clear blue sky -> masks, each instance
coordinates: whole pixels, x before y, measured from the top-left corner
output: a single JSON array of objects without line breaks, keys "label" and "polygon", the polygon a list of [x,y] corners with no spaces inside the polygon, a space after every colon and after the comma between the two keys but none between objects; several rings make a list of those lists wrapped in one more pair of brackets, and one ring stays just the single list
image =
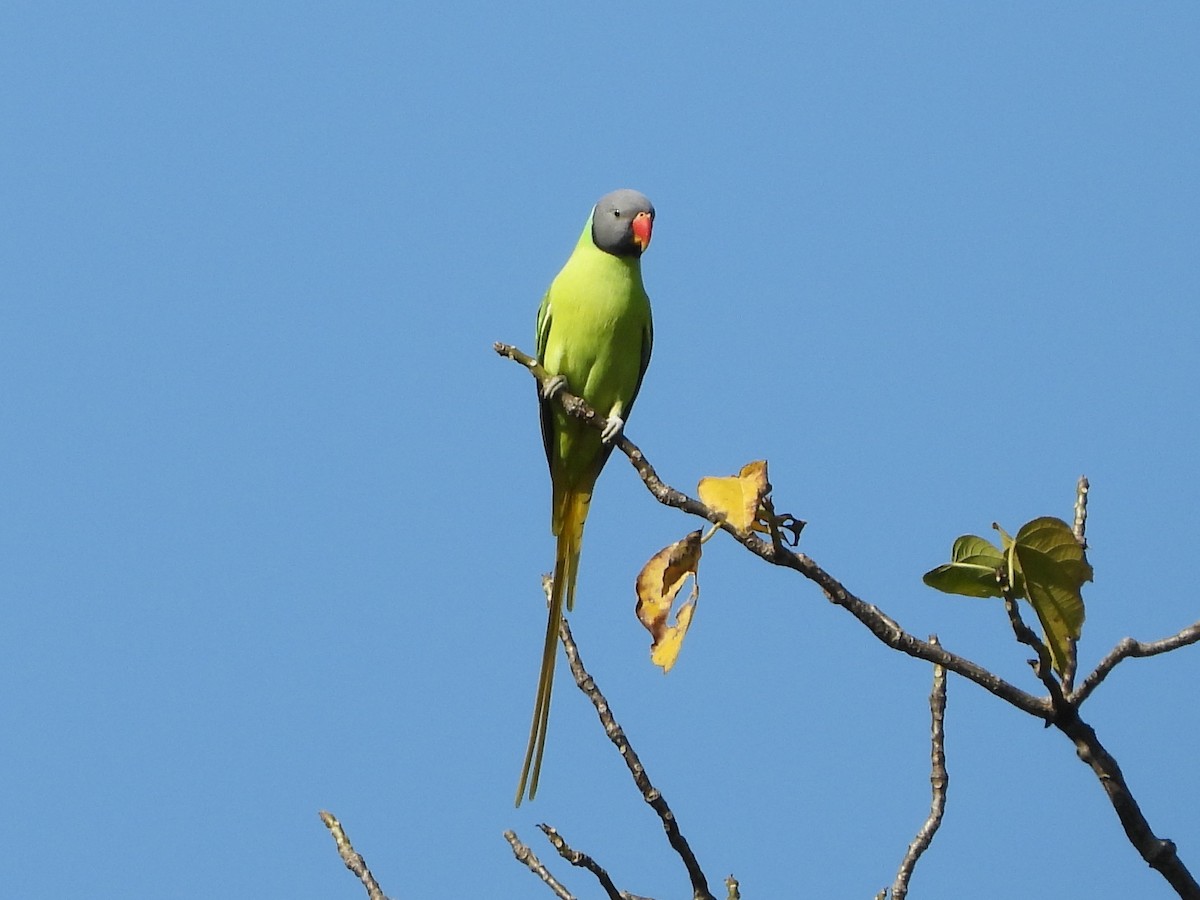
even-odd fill
[{"label": "clear blue sky", "polygon": [[[645,275],[657,318],[655,356],[628,433],[677,487],[767,457],[778,507],[810,521],[801,549],[908,627],[1036,689],[997,605],[936,594],[920,583],[958,535],[1070,512],[1076,477],[1090,475],[1092,564],[1081,664],[1088,669],[1123,635],[1156,639],[1200,618],[1194,579],[1200,270],[1200,10],[1195,3],[837,4],[73,4],[8,2],[0,14],[0,653],[6,674],[0,696],[0,893],[14,897],[361,897],[316,815],[332,809],[393,897],[548,897],[500,837],[511,826],[549,860],[534,823],[547,820],[636,894],[684,896],[683,872],[580,694],[560,683],[539,799],[513,810],[544,619],[538,576],[552,564],[548,487],[531,379],[489,349],[499,339],[531,349],[534,311],[599,194],[623,185],[645,191],[659,211]],[[802,579],[763,567],[727,540],[708,545],[699,611],[679,665],[667,678],[650,666],[630,587],[640,562],[696,523],[657,505],[615,457],[593,503],[573,624],[584,655],[716,885],[733,871],[748,897],[869,897],[887,883],[928,806],[927,667],[885,648]],[[1171,897],[1127,843],[1100,787],[1063,738],[954,678],[947,722],[951,792],[944,827],[913,880],[913,897]],[[1122,665],[1084,710],[1124,769],[1153,826],[1200,870],[1199,649]],[[598,896],[591,878],[553,863],[576,892]]]}]

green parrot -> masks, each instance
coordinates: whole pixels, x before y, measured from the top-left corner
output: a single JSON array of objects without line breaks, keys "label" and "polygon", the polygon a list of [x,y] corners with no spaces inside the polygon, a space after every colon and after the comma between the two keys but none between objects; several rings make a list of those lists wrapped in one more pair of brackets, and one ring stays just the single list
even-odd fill
[{"label": "green parrot", "polygon": [[[537,315],[536,349],[539,362],[553,376],[539,393],[542,431],[552,484],[552,532],[557,538],[553,585],[530,736],[516,798],[519,807],[527,789],[530,800],[536,795],[546,736],[560,620],[564,604],[572,610],[582,535],[594,484],[624,426],[639,391],[651,354],[653,335],[650,303],[642,282],[640,258],[650,242],[655,211],[649,200],[639,192],[623,188],[606,195],[596,203],[574,250],[545,295]],[[568,415],[552,398],[564,388],[584,399],[608,420],[602,432]]]}]

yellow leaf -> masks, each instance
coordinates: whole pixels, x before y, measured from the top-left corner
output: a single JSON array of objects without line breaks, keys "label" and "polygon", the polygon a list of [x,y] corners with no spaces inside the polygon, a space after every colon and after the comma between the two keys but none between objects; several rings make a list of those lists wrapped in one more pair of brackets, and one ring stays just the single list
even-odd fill
[{"label": "yellow leaf", "polygon": [[757,519],[762,498],[771,490],[767,477],[767,463],[764,459],[747,463],[736,476],[724,477],[705,477],[699,482],[698,493],[700,500],[708,507],[722,514],[728,522],[740,531],[749,532]]},{"label": "yellow leaf", "polygon": [[698,586],[694,583],[691,595],[686,603],[678,609],[676,618],[677,624],[667,627],[651,649],[651,659],[654,664],[660,666],[665,674],[673,667],[681,648],[683,639],[690,625],[695,609],[698,592]]},{"label": "yellow leaf", "polygon": [[695,579],[701,554],[701,531],[697,530],[656,553],[644,566],[636,580],[638,618],[652,635],[651,657],[653,662],[668,672],[676,660],[685,634],[690,624],[698,594],[698,586],[694,580],[691,594],[685,605],[678,611],[675,624],[667,624],[671,606],[688,577]]}]

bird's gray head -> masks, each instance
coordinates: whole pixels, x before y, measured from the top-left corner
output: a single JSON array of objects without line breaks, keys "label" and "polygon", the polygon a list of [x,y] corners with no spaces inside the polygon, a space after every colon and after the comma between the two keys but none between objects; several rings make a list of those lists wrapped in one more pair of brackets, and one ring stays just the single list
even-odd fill
[{"label": "bird's gray head", "polygon": [[604,252],[623,257],[640,257],[650,243],[655,210],[648,198],[639,192],[629,189],[619,189],[600,198],[593,211],[592,224],[592,238],[595,245]]}]

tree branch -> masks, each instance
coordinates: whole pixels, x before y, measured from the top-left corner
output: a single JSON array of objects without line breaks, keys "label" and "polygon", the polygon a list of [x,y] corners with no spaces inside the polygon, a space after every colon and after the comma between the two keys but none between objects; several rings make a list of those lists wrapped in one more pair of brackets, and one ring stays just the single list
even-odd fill
[{"label": "tree branch", "polygon": [[[930,777],[932,798],[929,815],[906,852],[891,889],[891,900],[903,900],[907,895],[908,885],[917,862],[930,845],[941,823],[945,810],[949,779],[946,764],[944,742],[944,721],[947,698],[946,671],[942,666],[934,665],[933,685],[929,700],[931,712],[931,773]],[[939,643],[936,635],[932,635],[929,642],[935,646]]]},{"label": "tree branch", "polygon": [[[972,661],[944,650],[941,646],[915,638],[877,608],[859,599],[806,555],[739,531],[706,505],[664,483],[640,450],[622,434],[614,444],[627,456],[652,495],[661,503],[717,524],[746,549],[770,564],[791,568],[817,585],[831,602],[849,611],[883,643],[905,654],[929,661],[964,677],[1017,708],[1056,726],[1074,742],[1078,756],[1093,769],[1105,790],[1130,840],[1146,862],[1161,873],[1184,900],[1200,900],[1200,887],[1176,853],[1174,842],[1156,838],[1132,795],[1117,764],[1100,743],[1093,730],[1079,718],[1077,704],[1087,697],[1119,661],[1129,656],[1153,655],[1200,640],[1200,622],[1154,646],[1122,642],[1068,698],[1049,670],[1049,661],[1039,653],[1038,668],[1050,694],[1047,698],[1033,697]],[[567,412],[602,429],[604,420],[581,399],[564,391],[559,395]],[[526,366],[537,378],[547,377],[537,362],[510,345],[494,344],[495,351]],[[1077,538],[1085,532],[1087,479],[1081,479],[1076,505],[1075,530]],[[1013,629],[1024,626],[1016,615]],[[1042,642],[1033,634],[1034,649]]]},{"label": "tree branch", "polygon": [[1037,657],[1029,662],[1031,667],[1048,691],[1052,708],[1057,712],[1066,702],[1062,687],[1055,677],[1050,653],[1045,644],[1023,620],[1019,611],[1016,598],[1007,589],[1004,598],[1004,606],[1011,626],[1017,641],[1032,648]]},{"label": "tree branch", "polygon": [[1073,533],[1077,541],[1085,550],[1087,549],[1086,532],[1087,509],[1088,493],[1090,489],[1089,481],[1085,475],[1081,475],[1077,483],[1074,511]]},{"label": "tree branch", "polygon": [[329,812],[321,810],[319,816],[334,838],[338,853],[347,868],[358,877],[366,890],[369,900],[388,900],[371,873],[363,857],[355,851],[337,818]]},{"label": "tree branch", "polygon": [[[880,641],[903,653],[943,667],[975,683],[1024,712],[1046,720],[1052,718],[1053,710],[1048,700],[1028,694],[976,663],[911,635],[878,608],[862,601],[805,554],[787,549],[778,542],[766,542],[753,533],[742,533],[703,503],[664,483],[639,448],[622,433],[613,444],[629,458],[650,493],[661,503],[716,524],[745,548],[768,563],[793,569],[816,584],[831,602],[845,609],[862,622]],[[580,398],[564,390],[556,395],[569,413],[602,430],[605,421]],[[547,373],[535,360],[511,345],[497,343],[492,346],[497,353],[526,367],[538,380],[545,380]]]},{"label": "tree branch", "polygon": [[617,889],[607,871],[602,867],[589,855],[571,848],[556,830],[547,824],[540,824],[539,827],[562,858],[574,866],[584,868],[593,873],[611,900],[651,900],[651,898],[640,897]]},{"label": "tree branch", "polygon": [[715,900],[709,889],[706,878],[686,839],[681,833],[674,815],[662,794],[651,782],[645,769],[622,729],[615,719],[607,700],[585,668],[565,616],[560,623],[560,635],[575,683],[593,704],[606,734],[625,762],[643,798],[658,814],[670,844],[683,861],[692,884],[694,900]]},{"label": "tree branch", "polygon": [[[1086,530],[1088,492],[1090,487],[1087,475],[1081,475],[1077,482],[1072,532],[1077,542],[1083,550],[1087,551]],[[1069,695],[1073,692],[1078,662],[1076,639],[1068,635],[1063,671],[1061,675],[1061,684],[1063,692]]]},{"label": "tree branch", "polygon": [[1129,658],[1144,658],[1171,651],[1200,641],[1200,621],[1186,627],[1174,635],[1152,642],[1141,642],[1129,637],[1122,639],[1084,680],[1077,690],[1070,695],[1070,701],[1077,706],[1083,703],[1119,662]]},{"label": "tree branch", "polygon": [[1200,886],[1177,854],[1174,841],[1157,838],[1132,794],[1116,761],[1101,744],[1093,729],[1079,717],[1077,709],[1068,703],[1053,724],[1074,743],[1078,757],[1093,770],[1105,791],[1129,840],[1148,865],[1158,871],[1183,900],[1200,900]]},{"label": "tree branch", "polygon": [[560,900],[577,900],[561,883],[559,883],[540,861],[530,848],[521,842],[513,830],[506,830],[503,834],[513,851],[516,859],[527,867],[547,885]]}]

